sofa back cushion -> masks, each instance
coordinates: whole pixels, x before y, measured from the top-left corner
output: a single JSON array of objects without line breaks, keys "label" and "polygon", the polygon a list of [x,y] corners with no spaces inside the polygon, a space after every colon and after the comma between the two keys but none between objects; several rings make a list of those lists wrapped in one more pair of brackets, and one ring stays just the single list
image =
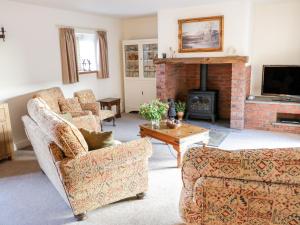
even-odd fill
[{"label": "sofa back cushion", "polygon": [[48,135],[50,139],[56,143],[62,150],[65,156],[69,158],[74,158],[86,154],[88,151],[88,146],[82,135],[78,129],[74,125],[60,117],[54,112],[48,108],[46,103],[42,99],[38,98],[34,98],[29,101],[27,105],[29,115],[38,125],[43,132]]},{"label": "sofa back cushion", "polygon": [[77,97],[73,97],[75,98],[61,99],[59,99],[58,104],[59,102],[60,111],[63,113],[75,112],[79,112],[83,111]]},{"label": "sofa back cushion", "polygon": [[58,105],[59,98],[60,99],[64,99],[64,96],[62,91],[59,87],[55,87],[53,88],[42,90],[38,92],[34,95],[34,97],[38,97],[42,98],[55,113],[60,113],[59,103]]},{"label": "sofa back cushion", "polygon": [[99,122],[94,115],[85,115],[87,116],[73,117],[71,123],[75,125],[78,129],[83,128],[88,130],[97,131],[101,131],[100,123]]}]

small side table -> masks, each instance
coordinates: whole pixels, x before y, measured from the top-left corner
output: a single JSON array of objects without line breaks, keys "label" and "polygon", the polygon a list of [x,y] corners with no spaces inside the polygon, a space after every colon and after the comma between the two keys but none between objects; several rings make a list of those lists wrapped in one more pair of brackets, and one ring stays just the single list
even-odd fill
[{"label": "small side table", "polygon": [[121,113],[120,102],[120,98],[105,98],[107,99],[103,99],[99,100],[101,107],[101,109],[105,109],[107,106],[107,109],[111,110],[112,106],[116,105],[117,115],[116,113],[116,118],[121,118]]}]

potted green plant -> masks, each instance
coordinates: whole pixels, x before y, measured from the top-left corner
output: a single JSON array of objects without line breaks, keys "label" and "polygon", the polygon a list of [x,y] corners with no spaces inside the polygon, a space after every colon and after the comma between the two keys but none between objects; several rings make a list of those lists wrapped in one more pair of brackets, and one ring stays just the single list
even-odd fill
[{"label": "potted green plant", "polygon": [[186,103],[181,101],[179,101],[175,103],[175,106],[177,114],[178,120],[182,120],[184,116],[184,114],[186,107]]},{"label": "potted green plant", "polygon": [[157,129],[158,127],[159,129],[159,125],[162,118],[166,113],[168,109],[168,104],[166,103],[164,103],[158,100],[154,100],[149,103],[146,103],[141,105],[139,111],[140,115],[147,120],[151,121],[152,127]]}]

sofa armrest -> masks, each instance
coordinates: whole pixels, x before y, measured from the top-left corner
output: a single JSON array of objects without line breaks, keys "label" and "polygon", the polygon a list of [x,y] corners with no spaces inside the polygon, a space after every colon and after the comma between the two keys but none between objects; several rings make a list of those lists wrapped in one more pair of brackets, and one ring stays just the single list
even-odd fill
[{"label": "sofa armrest", "polygon": [[182,174],[186,188],[192,188],[196,180],[200,177],[211,177],[226,178],[246,180],[259,181],[277,183],[300,184],[300,148],[259,149],[234,151],[229,151],[212,148],[192,148],[184,155]]},{"label": "sofa armrest", "polygon": [[92,112],[93,115],[99,116],[100,114],[100,104],[99,102],[95,102],[93,103],[81,103],[81,106],[83,110],[87,110]]},{"label": "sofa armrest", "polygon": [[114,169],[143,160],[148,160],[152,153],[152,145],[148,139],[141,139],[114,146],[88,152],[86,155],[81,156],[74,159],[66,159],[62,160],[59,164],[60,171],[66,186],[69,187],[79,186],[83,184],[88,183],[96,177],[102,174],[106,171]]}]

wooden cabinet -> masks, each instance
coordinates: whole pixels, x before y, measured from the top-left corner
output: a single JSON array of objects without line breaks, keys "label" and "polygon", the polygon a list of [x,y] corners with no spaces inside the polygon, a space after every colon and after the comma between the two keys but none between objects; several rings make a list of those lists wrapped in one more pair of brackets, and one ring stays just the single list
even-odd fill
[{"label": "wooden cabinet", "polygon": [[155,65],[153,61],[157,56],[157,39],[148,39],[146,40],[135,40],[123,41],[123,51],[124,73],[124,80],[125,102],[125,110],[127,113],[133,111],[138,111],[141,104],[156,99],[156,70]]},{"label": "wooden cabinet", "polygon": [[6,104],[0,104],[0,160],[7,159],[12,159],[13,155],[13,145],[12,141],[11,124],[9,114],[8,105]]}]

